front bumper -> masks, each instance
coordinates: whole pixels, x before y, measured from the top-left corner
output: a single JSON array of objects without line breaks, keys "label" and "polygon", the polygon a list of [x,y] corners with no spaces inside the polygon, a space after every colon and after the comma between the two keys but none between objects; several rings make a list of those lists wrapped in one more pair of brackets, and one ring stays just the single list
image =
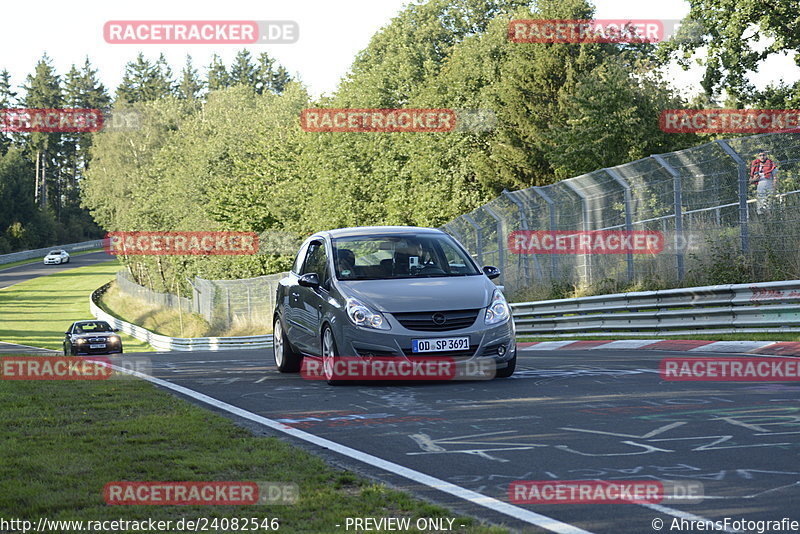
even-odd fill
[{"label": "front bumper", "polygon": [[[434,332],[408,330],[390,318],[391,330],[379,330],[354,326],[348,323],[341,327],[340,334],[339,353],[344,356],[386,356],[423,358],[428,357],[450,357],[468,361],[493,359],[499,368],[505,368],[507,363],[516,356],[515,330],[512,318],[500,325],[487,326],[480,324],[483,320],[483,314],[479,314],[479,318],[473,326],[461,329]],[[469,350],[412,353],[412,340],[421,340],[454,337],[469,337]]]}]

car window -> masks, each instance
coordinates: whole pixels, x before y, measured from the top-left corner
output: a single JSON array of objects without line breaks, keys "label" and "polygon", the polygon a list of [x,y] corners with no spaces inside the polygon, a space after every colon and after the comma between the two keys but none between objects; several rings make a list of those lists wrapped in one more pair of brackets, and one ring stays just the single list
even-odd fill
[{"label": "car window", "polygon": [[74,328],[74,332],[79,334],[84,333],[107,332],[112,330],[110,326],[107,322],[101,321],[91,322],[76,324]]},{"label": "car window", "polygon": [[306,256],[307,251],[309,243],[305,243],[300,249],[296,257],[293,265],[291,271],[296,274],[300,274],[301,269]]},{"label": "car window", "polygon": [[333,240],[334,261],[337,279],[342,280],[410,278],[476,275],[480,273],[464,251],[446,234],[411,234],[410,235],[358,236],[338,238]]},{"label": "car window", "polygon": [[329,285],[330,276],[328,266],[326,249],[324,243],[316,242],[312,242],[309,247],[307,256],[301,274],[313,273],[317,274],[322,285],[327,288]]}]

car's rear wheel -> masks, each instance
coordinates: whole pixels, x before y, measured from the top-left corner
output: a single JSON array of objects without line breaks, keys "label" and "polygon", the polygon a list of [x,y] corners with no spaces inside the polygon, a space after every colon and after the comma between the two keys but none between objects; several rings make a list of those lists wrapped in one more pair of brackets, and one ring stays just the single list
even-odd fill
[{"label": "car's rear wheel", "polygon": [[516,353],[513,358],[507,362],[507,367],[497,370],[496,375],[497,378],[508,378],[514,373],[516,365],[517,358]]},{"label": "car's rear wheel", "polygon": [[275,362],[278,369],[281,373],[295,373],[300,370],[302,362],[302,356],[293,350],[285,335],[280,317],[276,316],[273,328],[273,350]]},{"label": "car's rear wheel", "polygon": [[344,382],[335,378],[336,374],[335,370],[336,360],[339,354],[331,327],[327,325],[323,328],[322,339],[322,356],[323,370],[326,380],[329,385],[340,385]]}]

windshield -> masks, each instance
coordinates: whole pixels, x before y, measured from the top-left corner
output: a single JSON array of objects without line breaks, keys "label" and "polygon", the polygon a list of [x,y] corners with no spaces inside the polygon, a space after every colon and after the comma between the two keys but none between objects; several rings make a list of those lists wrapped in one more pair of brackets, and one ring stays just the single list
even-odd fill
[{"label": "windshield", "polygon": [[52,250],[54,251],[50,251],[49,255],[60,255],[61,253],[61,251],[59,250]]},{"label": "windshield", "polygon": [[80,323],[75,325],[75,333],[81,334],[82,333],[109,332],[113,330],[107,322],[103,321],[97,321],[95,322]]},{"label": "windshield", "polygon": [[408,235],[374,236],[357,236],[333,239],[333,253],[336,277],[340,280],[372,280],[406,278],[461,276],[481,274],[466,254],[449,236],[441,234]]}]

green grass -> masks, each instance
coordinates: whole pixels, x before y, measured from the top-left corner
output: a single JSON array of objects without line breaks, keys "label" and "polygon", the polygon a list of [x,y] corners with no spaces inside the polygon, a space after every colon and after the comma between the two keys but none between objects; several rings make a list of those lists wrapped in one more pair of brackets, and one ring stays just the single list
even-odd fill
[{"label": "green grass", "polygon": [[[89,294],[113,278],[120,265],[116,260],[99,264],[63,271],[24,282],[0,290],[0,341],[50,349],[61,350],[64,333],[72,322],[92,318],[89,309]],[[121,333],[125,352],[153,351],[148,344]]]},{"label": "green grass", "polygon": [[[257,437],[225,418],[173,396],[140,380],[78,381],[0,381],[0,411],[3,415],[3,439],[0,446],[0,517],[37,521],[40,516],[56,520],[173,520],[184,518],[279,518],[282,532],[334,533],[346,517],[412,517],[455,517],[449,511],[327,465],[320,459],[275,437]],[[215,506],[106,506],[102,492],[106,482],[121,481],[267,481],[296,483],[299,487],[299,501],[294,505]],[[483,534],[505,534],[505,529],[482,525],[471,519],[458,517],[453,525],[466,525],[453,532]]]},{"label": "green grass", "polygon": [[517,337],[519,342],[539,341],[593,340],[636,339],[641,339],[645,340],[650,339],[656,340],[663,339],[682,339],[701,340],[724,341],[800,341],[800,333],[764,333],[700,335],[680,336],[668,336],[664,335],[660,336],[655,335],[651,336],[633,336],[622,333],[602,335],[588,335],[576,337],[530,336],[522,335]]},{"label": "green grass", "polygon": [[[38,263],[42,262],[44,256],[32,259],[18,261],[4,264],[0,264],[0,270],[2,270],[21,265],[29,264],[34,263]],[[69,253],[71,257],[86,254],[103,251],[103,248],[97,248],[84,251]]]}]

